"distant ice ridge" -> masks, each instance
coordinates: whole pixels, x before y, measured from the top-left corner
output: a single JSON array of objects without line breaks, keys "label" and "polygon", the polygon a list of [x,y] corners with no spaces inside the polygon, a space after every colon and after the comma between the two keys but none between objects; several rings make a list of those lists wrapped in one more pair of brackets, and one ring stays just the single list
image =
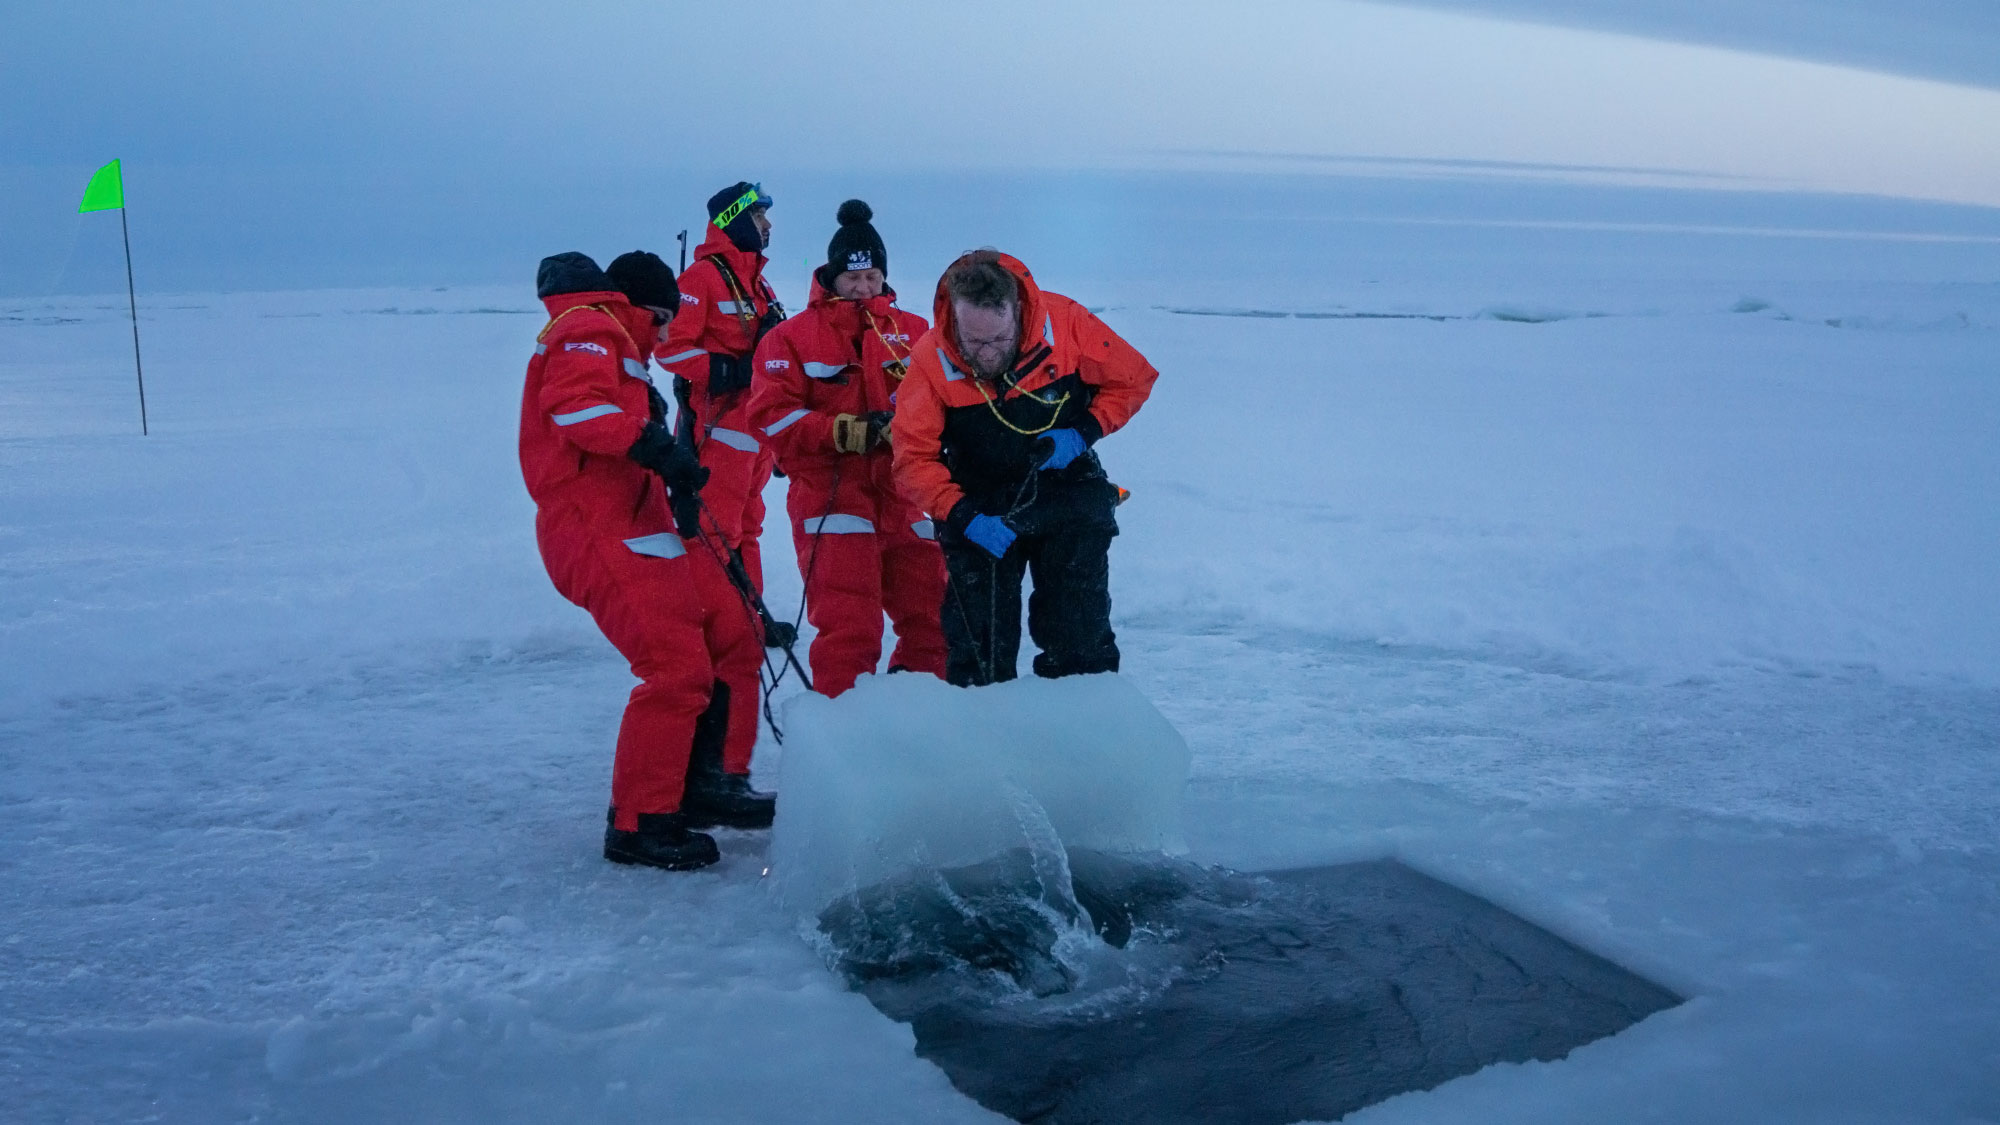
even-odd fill
[{"label": "distant ice ridge", "polygon": [[1179,808],[1190,765],[1190,749],[1177,731],[1134,686],[1115,674],[1050,680],[1030,679],[966,690],[920,674],[868,678],[836,700],[803,694],[787,706],[778,816],[771,848],[772,875],[784,906],[809,918],[844,895],[912,871],[975,864],[1020,847],[1047,853],[1051,844],[1106,852],[1183,853]]}]

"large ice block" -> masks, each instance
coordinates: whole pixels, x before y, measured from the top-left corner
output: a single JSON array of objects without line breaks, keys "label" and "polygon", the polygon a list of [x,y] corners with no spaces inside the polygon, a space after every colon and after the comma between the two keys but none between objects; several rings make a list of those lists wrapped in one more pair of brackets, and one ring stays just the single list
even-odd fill
[{"label": "large ice block", "polygon": [[811,916],[844,894],[917,869],[968,865],[1023,846],[1045,853],[1053,846],[1115,852],[1183,852],[1179,813],[1191,755],[1178,732],[1132,684],[1113,673],[958,689],[923,674],[870,677],[837,699],[801,695],[787,707],[779,803],[771,854],[778,895],[786,907]]}]

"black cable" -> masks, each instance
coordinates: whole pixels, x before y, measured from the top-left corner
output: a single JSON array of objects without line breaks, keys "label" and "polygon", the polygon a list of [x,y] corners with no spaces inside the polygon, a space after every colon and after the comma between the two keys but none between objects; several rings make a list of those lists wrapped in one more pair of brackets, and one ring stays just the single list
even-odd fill
[{"label": "black cable", "polygon": [[[985,683],[994,683],[997,662],[997,594],[999,557],[989,553],[989,612],[984,656],[980,656],[980,670]],[[1035,461],[1019,486],[1007,512],[1000,518],[1004,521],[1022,512],[1039,498],[1038,480],[1042,464],[1053,451],[1052,443],[1044,450],[1042,441],[1037,441],[1034,448]],[[948,587],[968,633],[973,631],[963,597],[947,565]]]},{"label": "black cable", "polygon": [[[760,687],[763,715],[779,745],[783,745],[782,729],[777,723],[770,702],[770,690],[765,684],[775,684],[779,674],[773,667],[768,651],[762,644],[762,621],[766,614],[758,612],[762,600],[748,584],[748,574],[739,566],[733,570],[729,561],[715,545],[721,538],[720,526],[704,500],[697,493],[696,498],[700,511],[707,516],[713,532],[697,536],[724,572],[745,611],[758,644],[762,666],[760,673]],[[802,681],[811,690],[811,678],[798,663],[795,653],[787,647],[785,653],[792,666],[798,669]]]},{"label": "black cable", "polygon": [[[827,507],[820,520],[819,529],[815,531],[805,570],[803,574],[800,604],[792,625],[794,639],[797,635],[799,624],[805,620],[811,577],[816,566],[817,555],[826,520],[832,515],[838,496],[838,488],[846,463],[844,458],[836,461]],[[790,666],[779,667],[775,678],[766,691],[766,705],[788,671]]]}]

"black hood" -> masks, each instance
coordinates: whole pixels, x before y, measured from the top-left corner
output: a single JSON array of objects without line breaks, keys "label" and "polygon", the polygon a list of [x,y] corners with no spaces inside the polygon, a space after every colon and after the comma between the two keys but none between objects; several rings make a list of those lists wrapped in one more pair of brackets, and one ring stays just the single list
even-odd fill
[{"label": "black hood", "polygon": [[618,291],[618,288],[590,257],[580,252],[566,252],[543,258],[537,270],[537,298],[542,299],[573,293],[607,291]]}]

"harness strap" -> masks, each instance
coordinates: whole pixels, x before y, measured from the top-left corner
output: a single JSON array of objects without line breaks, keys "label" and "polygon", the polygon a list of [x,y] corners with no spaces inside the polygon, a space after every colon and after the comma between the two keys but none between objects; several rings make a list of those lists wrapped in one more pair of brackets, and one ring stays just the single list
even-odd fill
[{"label": "harness strap", "polygon": [[[722,278],[737,306],[735,315],[740,322],[747,325],[754,323],[759,319],[754,303],[733,269],[720,254],[708,254],[698,259],[711,262]],[[777,307],[781,309],[769,284],[760,277],[760,286],[768,307]]]}]

